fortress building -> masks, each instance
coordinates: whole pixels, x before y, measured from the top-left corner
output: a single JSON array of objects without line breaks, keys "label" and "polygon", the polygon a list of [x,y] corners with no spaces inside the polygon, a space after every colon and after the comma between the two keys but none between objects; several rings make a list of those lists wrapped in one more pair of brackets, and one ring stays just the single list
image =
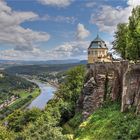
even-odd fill
[{"label": "fortress building", "polygon": [[88,50],[88,64],[91,64],[95,62],[111,62],[112,58],[110,54],[108,53],[108,49],[105,43],[99,36],[98,34],[97,37],[91,42],[89,47]]}]

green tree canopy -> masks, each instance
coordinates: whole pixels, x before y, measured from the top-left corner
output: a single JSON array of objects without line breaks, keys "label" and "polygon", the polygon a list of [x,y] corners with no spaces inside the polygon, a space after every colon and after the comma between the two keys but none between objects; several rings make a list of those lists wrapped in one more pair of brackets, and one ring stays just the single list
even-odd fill
[{"label": "green tree canopy", "polygon": [[129,18],[129,22],[127,24],[125,23],[118,24],[117,29],[117,30],[114,35],[115,39],[113,42],[113,47],[116,51],[116,52],[120,54],[123,59],[133,60],[135,61],[140,60],[140,6],[138,6],[132,10],[132,14]]}]

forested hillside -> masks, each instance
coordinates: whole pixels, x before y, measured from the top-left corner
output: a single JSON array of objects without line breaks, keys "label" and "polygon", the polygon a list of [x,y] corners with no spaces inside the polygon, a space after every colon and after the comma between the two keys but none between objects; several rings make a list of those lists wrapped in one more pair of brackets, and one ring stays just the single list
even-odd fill
[{"label": "forested hillside", "polygon": [[[62,83],[52,100],[50,100],[46,106],[45,110],[34,109],[28,110],[16,110],[10,115],[4,119],[1,123],[0,130],[1,130],[0,137],[2,140],[9,139],[7,140],[19,139],[23,140],[28,139],[32,140],[39,139],[44,140],[42,139],[49,140],[70,140],[74,139],[81,140],[105,139],[108,140],[119,139],[123,139],[127,140],[136,139],[140,138],[140,117],[136,115],[132,110],[130,112],[122,113],[120,111],[120,102],[115,102],[109,101],[104,103],[102,107],[96,110],[88,119],[84,121],[81,112],[76,110],[77,106],[77,101],[81,93],[81,88],[82,90],[85,74],[85,68],[80,66],[72,69],[67,72],[65,79],[65,83]],[[2,125],[6,123],[6,126]]]},{"label": "forested hillside", "polygon": [[[3,129],[3,133],[0,134],[1,138],[2,139],[6,138],[10,139],[11,137],[14,139],[38,139],[53,140],[58,139],[60,140],[67,139],[67,136],[63,134],[63,125],[72,118],[75,114],[76,102],[79,97],[83,83],[85,72],[85,71],[84,67],[79,66],[68,71],[66,76],[65,83],[63,83],[55,94],[54,98],[48,102],[44,111],[41,111],[37,109],[29,110],[25,111],[17,110],[6,118],[3,122],[7,122],[6,128]],[[10,133],[6,133],[9,132],[10,130]],[[0,126],[3,127],[5,126]]]},{"label": "forested hillside", "polygon": [[[14,110],[19,108],[22,107],[22,106],[33,98],[33,96],[37,96],[39,94],[39,90],[36,84],[30,82],[22,78],[16,76],[10,75],[2,71],[0,73],[0,118],[3,118],[4,116],[9,114],[14,111]],[[38,91],[38,92],[36,91],[37,89]],[[35,94],[32,94],[33,93]]]},{"label": "forested hillside", "polygon": [[27,65],[8,67],[5,71],[11,74],[22,74],[31,75],[35,75],[52,72],[58,72],[68,70],[70,68],[80,65],[79,63],[76,63],[72,64],[52,64],[44,65],[46,64],[42,65]]}]

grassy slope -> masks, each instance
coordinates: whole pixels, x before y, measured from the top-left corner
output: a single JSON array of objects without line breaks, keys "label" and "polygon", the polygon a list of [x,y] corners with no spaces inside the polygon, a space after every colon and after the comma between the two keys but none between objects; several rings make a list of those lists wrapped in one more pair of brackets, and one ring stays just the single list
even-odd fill
[{"label": "grassy slope", "polygon": [[120,108],[118,104],[117,104],[114,103],[107,106],[97,110],[94,114],[93,114],[84,122],[79,126],[78,130],[76,130],[75,135],[75,139],[78,140],[117,140],[115,139],[128,140],[136,139],[140,138],[140,116],[136,116],[135,114],[131,113],[122,113],[120,112]]}]

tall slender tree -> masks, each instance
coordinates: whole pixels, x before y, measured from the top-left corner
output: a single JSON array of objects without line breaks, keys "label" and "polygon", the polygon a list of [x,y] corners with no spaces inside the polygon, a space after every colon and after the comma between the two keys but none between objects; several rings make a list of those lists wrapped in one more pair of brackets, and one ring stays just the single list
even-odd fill
[{"label": "tall slender tree", "polygon": [[132,10],[132,14],[129,18],[129,23],[128,27],[129,29],[128,36],[129,34],[128,38],[129,36],[128,51],[130,59],[135,60],[136,60],[140,59],[140,6],[138,6]]},{"label": "tall slender tree", "polygon": [[117,26],[117,31],[116,31],[114,36],[115,40],[113,42],[113,47],[116,51],[119,55],[120,54],[123,59],[126,59],[127,57],[127,50],[126,52],[127,46],[127,40],[128,32],[128,28],[127,24],[123,23],[119,24]]},{"label": "tall slender tree", "polygon": [[118,24],[117,29],[114,36],[115,40],[113,42],[113,47],[120,56],[124,59],[134,60],[135,61],[140,60],[140,6],[138,6],[132,10],[132,14],[129,18],[129,22],[128,24],[124,23]]}]

